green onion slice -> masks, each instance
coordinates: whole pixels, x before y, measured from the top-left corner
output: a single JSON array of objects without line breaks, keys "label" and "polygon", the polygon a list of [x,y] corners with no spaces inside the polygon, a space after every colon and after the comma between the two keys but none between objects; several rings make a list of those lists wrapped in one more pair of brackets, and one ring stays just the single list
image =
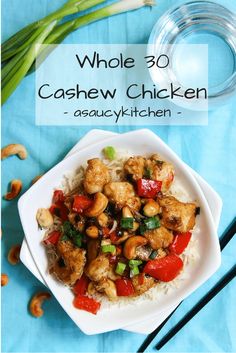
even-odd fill
[{"label": "green onion slice", "polygon": [[115,272],[120,275],[122,275],[124,273],[126,266],[127,265],[121,262],[118,262],[116,267]]},{"label": "green onion slice", "polygon": [[126,229],[133,229],[134,222],[134,218],[130,217],[125,217],[121,218],[121,228]]},{"label": "green onion slice", "polygon": [[151,173],[152,175],[151,170],[150,168],[145,168],[144,171],[144,177],[148,179],[151,179]]},{"label": "green onion slice", "polygon": [[130,272],[130,277],[132,277],[139,274],[139,269],[136,265],[134,268],[133,266]]},{"label": "green onion slice", "polygon": [[111,146],[106,146],[108,147],[105,147],[102,151],[106,159],[110,160],[111,161],[116,159],[116,152],[115,148]]},{"label": "green onion slice", "polygon": [[151,217],[146,219],[145,218],[144,223],[146,227],[146,229],[150,230],[155,229],[160,227],[160,221],[158,217]]},{"label": "green onion slice", "polygon": [[129,267],[131,268],[136,267],[142,264],[143,262],[140,260],[129,260]]},{"label": "green onion slice", "polygon": [[76,234],[73,238],[73,242],[77,247],[81,247],[82,245],[82,235],[80,234]]},{"label": "green onion slice", "polygon": [[107,244],[109,245],[102,245],[101,248],[103,253],[116,253],[116,249],[115,245]]},{"label": "green onion slice", "polygon": [[140,224],[139,231],[141,235],[145,235],[144,234],[147,229],[145,225],[144,224]]},{"label": "green onion slice", "polygon": [[158,251],[154,250],[153,250],[149,257],[149,259],[153,260],[154,259],[155,259],[158,253]]}]

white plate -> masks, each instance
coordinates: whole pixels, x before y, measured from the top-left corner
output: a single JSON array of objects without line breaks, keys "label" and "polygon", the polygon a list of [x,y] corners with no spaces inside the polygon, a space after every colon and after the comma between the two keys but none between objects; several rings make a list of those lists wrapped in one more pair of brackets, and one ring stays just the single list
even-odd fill
[{"label": "white plate", "polygon": [[[118,329],[136,322],[150,318],[161,313],[179,302],[191,293],[212,275],[216,271],[220,264],[220,251],[218,239],[212,217],[206,200],[201,189],[189,171],[184,164],[167,145],[154,134],[148,130],[139,130],[110,138],[82,150],[65,159],[53,168],[46,174],[21,197],[19,201],[19,212],[24,230],[31,253],[44,280],[59,302],[75,323],[87,334],[94,334]],[[193,268],[188,271],[190,276],[180,287],[173,292],[167,295],[160,294],[159,303],[157,306],[155,302],[146,300],[137,308],[136,306],[112,307],[109,309],[103,309],[95,316],[85,312],[76,310],[72,305],[73,295],[68,289],[53,279],[47,272],[47,260],[43,246],[40,242],[43,234],[38,229],[35,215],[39,207],[48,207],[50,203],[53,189],[59,184],[66,171],[73,170],[89,158],[98,157],[98,151],[101,151],[108,143],[117,148],[121,146],[132,154],[147,154],[157,150],[164,158],[170,161],[175,165],[176,175],[181,177],[186,187],[191,193],[193,199],[197,199],[201,207],[201,214],[199,218],[199,224],[201,231],[199,235],[199,252],[201,261]]]},{"label": "white plate", "polygon": [[[209,205],[216,227],[217,229],[219,223],[222,206],[222,202],[218,194],[212,189],[208,183],[193,170],[189,167],[188,167],[191,171],[202,189]],[[175,308],[173,307],[167,310],[160,315],[151,319],[145,320],[123,328],[125,330],[137,333],[147,334],[151,332],[164,321]],[[96,130],[94,129],[87,133],[72,149],[66,156],[65,158],[75,152],[80,150],[85,147],[109,137],[116,135],[115,133],[104,130]],[[37,278],[44,284],[46,285],[42,277],[39,272],[31,254],[27,244],[26,239],[24,239],[21,248],[20,257],[22,262],[34,275]]]}]

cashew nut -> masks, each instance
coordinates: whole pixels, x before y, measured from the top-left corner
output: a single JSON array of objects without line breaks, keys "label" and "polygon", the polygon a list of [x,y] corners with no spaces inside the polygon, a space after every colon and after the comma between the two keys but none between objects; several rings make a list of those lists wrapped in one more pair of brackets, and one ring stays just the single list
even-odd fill
[{"label": "cashew nut", "polygon": [[138,222],[135,221],[133,224],[133,228],[130,230],[133,232],[135,232],[139,227],[140,226]]},{"label": "cashew nut", "polygon": [[124,245],[123,252],[124,256],[128,259],[135,259],[137,255],[136,252],[136,248],[140,246],[144,245],[147,243],[147,239],[145,237],[141,236],[133,236],[128,239],[127,240]]},{"label": "cashew nut", "polygon": [[49,228],[53,223],[53,217],[49,210],[44,208],[39,208],[41,209],[38,209],[36,216],[37,221],[40,227],[45,228]]},{"label": "cashew nut", "polygon": [[97,218],[97,220],[100,226],[102,227],[106,227],[108,223],[108,217],[105,213],[101,213]]},{"label": "cashew nut", "polygon": [[100,243],[98,239],[89,239],[87,243],[87,262],[88,264],[97,257],[99,251],[100,245]]},{"label": "cashew nut", "polygon": [[118,245],[125,241],[129,238],[131,237],[131,233],[130,235],[127,231],[124,231],[122,236],[117,240],[113,242],[115,245]]},{"label": "cashew nut", "polygon": [[95,226],[91,226],[87,228],[86,231],[86,235],[90,237],[91,238],[98,238],[99,235],[99,231],[97,227]]},{"label": "cashew nut", "polygon": [[1,286],[4,286],[8,284],[9,280],[8,275],[6,274],[1,274]]},{"label": "cashew nut", "polygon": [[108,199],[107,198],[103,193],[99,192],[95,194],[94,199],[92,206],[87,209],[85,213],[86,216],[91,217],[96,217],[100,215],[106,208],[108,203]]},{"label": "cashew nut", "polygon": [[125,218],[133,218],[133,215],[129,208],[130,207],[124,206],[122,209],[122,216]]},{"label": "cashew nut", "polygon": [[32,298],[30,302],[29,308],[32,315],[36,317],[40,317],[42,316],[44,312],[42,308],[41,309],[42,302],[46,299],[50,299],[51,297],[51,295],[47,292],[40,292],[36,294],[32,297]]},{"label": "cashew nut", "polygon": [[43,175],[38,175],[34,177],[31,182],[31,185],[35,184],[42,176]]},{"label": "cashew nut", "polygon": [[21,144],[9,144],[1,149],[1,159],[3,160],[7,158],[12,155],[16,155],[17,154],[20,159],[26,159],[27,157],[27,151],[25,147]]},{"label": "cashew nut", "polygon": [[117,297],[117,292],[115,283],[112,280],[108,279],[103,280],[105,281],[104,286],[104,291],[106,295],[107,295],[110,300],[115,300]]},{"label": "cashew nut", "polygon": [[18,196],[22,189],[22,184],[21,180],[19,180],[15,179],[11,181],[11,191],[9,192],[5,195],[5,199],[9,201],[12,200]]},{"label": "cashew nut", "polygon": [[19,245],[14,245],[16,246],[12,246],[8,253],[8,260],[11,265],[16,265],[19,261],[19,257],[21,246]]},{"label": "cashew nut", "polygon": [[[134,218],[134,217],[129,207],[128,206],[124,206],[122,209],[122,217],[127,218]],[[135,221],[133,223],[133,228],[130,230],[134,232],[139,228],[139,223]]]},{"label": "cashew nut", "polygon": [[100,292],[104,292],[110,300],[113,300],[117,298],[117,292],[115,283],[111,280],[106,278],[107,279],[103,279],[95,286],[96,290]]},{"label": "cashew nut", "polygon": [[87,267],[86,274],[92,281],[96,281],[97,282],[106,277],[109,271],[109,260],[107,257],[100,255],[102,256],[99,256],[90,262],[89,266]]},{"label": "cashew nut", "polygon": [[148,217],[152,217],[158,214],[159,212],[160,214],[160,208],[159,204],[155,201],[151,199],[145,204],[145,205],[143,209],[143,213]]}]

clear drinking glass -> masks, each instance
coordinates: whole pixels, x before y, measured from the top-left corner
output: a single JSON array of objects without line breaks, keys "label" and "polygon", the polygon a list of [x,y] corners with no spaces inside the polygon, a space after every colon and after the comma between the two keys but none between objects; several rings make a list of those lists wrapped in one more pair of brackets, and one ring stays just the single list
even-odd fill
[{"label": "clear drinking glass", "polygon": [[[157,56],[161,53],[161,47],[170,44],[168,54],[171,64],[168,75],[176,80],[181,85],[180,78],[188,75],[187,69],[180,66],[180,55],[175,50],[176,46],[172,44],[208,44],[208,99],[209,107],[213,107],[217,104],[221,104],[234,94],[236,90],[236,15],[221,5],[212,2],[204,1],[193,1],[180,6],[167,12],[158,20],[151,33],[149,40],[149,46],[148,53]],[[194,60],[199,61],[199,67],[203,69],[204,64],[199,53],[199,59],[196,54]]]}]

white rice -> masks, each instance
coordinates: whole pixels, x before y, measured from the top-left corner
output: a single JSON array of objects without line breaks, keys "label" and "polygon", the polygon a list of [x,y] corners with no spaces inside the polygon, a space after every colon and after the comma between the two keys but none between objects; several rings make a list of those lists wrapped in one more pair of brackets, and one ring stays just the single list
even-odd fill
[{"label": "white rice", "polygon": [[[156,285],[143,294],[137,297],[119,297],[118,301],[109,301],[106,296],[98,293],[97,292],[96,297],[102,304],[103,308],[126,306],[139,304],[145,300],[150,301],[157,301],[164,294],[166,295],[171,293],[181,286],[182,282],[189,278],[188,270],[193,266],[194,266],[199,258],[197,237],[200,230],[198,224],[196,224],[192,233],[191,239],[184,253],[180,256],[184,264],[184,270],[179,274],[177,278],[170,282],[161,282]],[[68,172],[65,174],[60,186],[63,190],[65,194],[68,194],[79,188],[83,179],[84,173],[86,167],[85,165],[78,168],[77,170]],[[120,150],[117,154],[117,158],[113,161],[103,160],[104,164],[108,167],[113,181],[117,181],[122,180],[123,172],[123,163],[132,155],[126,151]],[[191,196],[178,176],[175,176],[174,181],[169,191],[170,194],[183,202],[192,202]]]}]

